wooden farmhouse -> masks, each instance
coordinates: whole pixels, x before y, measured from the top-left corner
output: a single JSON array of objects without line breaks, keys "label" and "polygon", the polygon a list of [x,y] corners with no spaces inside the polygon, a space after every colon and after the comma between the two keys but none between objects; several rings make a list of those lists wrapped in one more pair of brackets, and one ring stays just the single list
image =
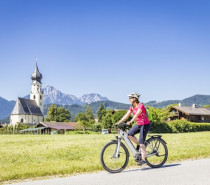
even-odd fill
[{"label": "wooden farmhouse", "polygon": [[183,106],[182,107],[180,103],[179,106],[173,106],[171,109],[172,115],[171,120],[181,119],[185,119],[192,122],[210,122],[210,108],[206,108],[198,107],[198,106],[194,104],[190,107]]}]

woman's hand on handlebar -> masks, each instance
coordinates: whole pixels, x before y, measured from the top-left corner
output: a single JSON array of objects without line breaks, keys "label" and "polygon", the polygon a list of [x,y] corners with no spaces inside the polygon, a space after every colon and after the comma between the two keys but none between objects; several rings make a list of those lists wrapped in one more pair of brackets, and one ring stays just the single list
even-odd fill
[{"label": "woman's hand on handlebar", "polygon": [[119,126],[119,123],[117,123],[113,126],[117,126],[115,127]]}]

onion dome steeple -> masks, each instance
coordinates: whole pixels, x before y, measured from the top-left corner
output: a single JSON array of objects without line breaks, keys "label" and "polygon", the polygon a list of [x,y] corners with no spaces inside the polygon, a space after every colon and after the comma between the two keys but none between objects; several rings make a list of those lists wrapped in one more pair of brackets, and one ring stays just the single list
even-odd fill
[{"label": "onion dome steeple", "polygon": [[31,79],[34,81],[38,81],[40,84],[42,79],[42,74],[40,73],[36,62],[35,70],[33,74],[31,75]]}]

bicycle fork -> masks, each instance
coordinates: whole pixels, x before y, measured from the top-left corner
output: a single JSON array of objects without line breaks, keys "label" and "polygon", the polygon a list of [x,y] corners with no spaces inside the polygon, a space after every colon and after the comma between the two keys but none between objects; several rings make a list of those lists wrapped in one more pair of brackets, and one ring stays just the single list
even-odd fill
[{"label": "bicycle fork", "polygon": [[121,142],[121,138],[117,138],[117,144],[115,148],[115,151],[113,155],[113,158],[118,158],[119,154],[119,150]]}]

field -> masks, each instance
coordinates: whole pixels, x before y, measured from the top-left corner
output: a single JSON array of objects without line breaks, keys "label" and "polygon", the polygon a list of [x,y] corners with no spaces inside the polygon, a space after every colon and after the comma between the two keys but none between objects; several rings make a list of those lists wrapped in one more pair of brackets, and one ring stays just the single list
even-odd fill
[{"label": "field", "polygon": [[[103,170],[100,161],[100,152],[103,146],[112,139],[114,139],[113,135],[94,135],[89,135],[0,135],[0,183],[6,181],[10,180],[31,178],[38,177],[58,175],[74,174],[78,173],[98,171],[99,170]],[[210,132],[199,132],[195,133],[171,134],[162,134],[164,139],[167,143],[169,151],[169,155],[167,163],[188,159],[209,158],[210,156]],[[136,164],[131,155],[130,159],[129,166],[135,166]]]}]

